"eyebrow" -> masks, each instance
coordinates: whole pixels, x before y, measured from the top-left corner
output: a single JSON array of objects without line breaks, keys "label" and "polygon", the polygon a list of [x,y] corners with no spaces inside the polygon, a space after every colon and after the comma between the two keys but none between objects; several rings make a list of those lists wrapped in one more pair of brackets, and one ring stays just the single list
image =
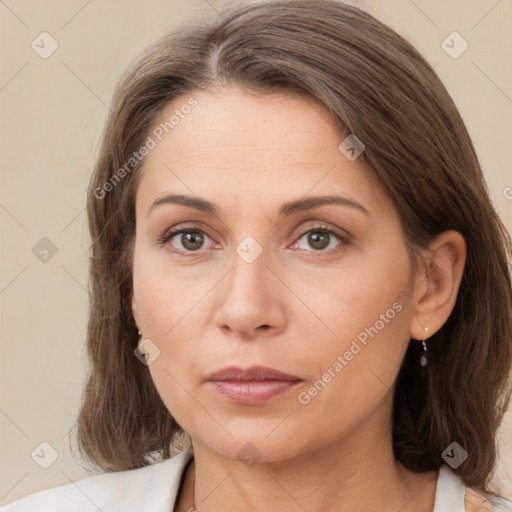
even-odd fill
[{"label": "eyebrow", "polygon": [[[316,196],[292,201],[285,203],[280,207],[279,216],[288,216],[296,213],[310,210],[325,205],[339,205],[351,207],[356,209],[368,216],[371,216],[371,212],[357,201],[346,197],[334,195],[328,196]],[[196,197],[176,194],[169,194],[156,199],[150,208],[149,213],[156,207],[163,204],[175,204],[182,205],[208,214],[219,215],[219,207],[207,200]]]}]

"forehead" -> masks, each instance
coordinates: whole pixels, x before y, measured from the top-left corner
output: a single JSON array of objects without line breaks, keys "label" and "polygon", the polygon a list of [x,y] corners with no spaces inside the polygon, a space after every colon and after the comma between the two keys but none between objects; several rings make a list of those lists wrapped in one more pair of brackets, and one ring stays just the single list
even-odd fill
[{"label": "forehead", "polygon": [[[329,194],[357,195],[360,200],[372,205],[373,209],[384,208],[386,199],[360,160],[349,161],[339,149],[339,145],[347,136],[321,106],[312,100],[288,93],[258,94],[237,89],[222,89],[211,92],[198,92],[178,97],[163,110],[152,128],[151,136],[156,144],[145,158],[139,188],[137,203],[144,203],[144,209],[149,208],[148,201],[165,192],[172,191],[213,197],[216,203],[231,202],[238,197],[255,202],[275,197],[284,202],[291,197],[295,198],[306,195]],[[195,105],[189,109],[184,105]]]}]

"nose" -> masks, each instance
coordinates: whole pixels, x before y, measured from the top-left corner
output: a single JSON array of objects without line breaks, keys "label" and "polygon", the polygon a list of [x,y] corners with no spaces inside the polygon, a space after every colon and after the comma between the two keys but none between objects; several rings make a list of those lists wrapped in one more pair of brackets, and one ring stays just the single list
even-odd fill
[{"label": "nose", "polygon": [[215,315],[215,324],[227,335],[246,340],[252,340],[257,338],[274,336],[284,330],[286,321],[286,303],[291,301],[286,301],[286,295],[291,293],[268,265],[266,259],[261,255],[251,263],[245,261],[236,254],[233,266],[218,287],[216,293],[219,306]]}]

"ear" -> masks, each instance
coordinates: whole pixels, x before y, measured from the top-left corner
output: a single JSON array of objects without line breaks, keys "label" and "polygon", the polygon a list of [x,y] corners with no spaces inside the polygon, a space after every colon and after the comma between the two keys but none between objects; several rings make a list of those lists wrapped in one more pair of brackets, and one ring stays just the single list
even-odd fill
[{"label": "ear", "polygon": [[[414,310],[411,318],[410,331],[410,337],[417,340],[424,340],[439,330],[446,321],[454,308],[463,274],[466,257],[466,244],[462,235],[458,231],[450,230],[442,233],[433,239],[425,253],[423,264],[423,269],[418,277],[418,284],[415,289],[414,302]],[[426,326],[429,332],[424,331]]]}]

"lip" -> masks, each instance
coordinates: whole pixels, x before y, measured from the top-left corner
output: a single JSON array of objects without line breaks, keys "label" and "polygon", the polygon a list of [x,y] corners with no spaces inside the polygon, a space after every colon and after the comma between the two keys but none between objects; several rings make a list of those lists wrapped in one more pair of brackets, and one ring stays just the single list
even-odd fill
[{"label": "lip", "polygon": [[245,369],[234,366],[224,368],[209,375],[205,380],[212,381],[259,381],[270,380],[293,381],[301,380],[299,377],[287,374],[269,367],[255,365]]},{"label": "lip", "polygon": [[262,366],[255,366],[245,369],[231,366],[217,371],[208,376],[206,380],[211,389],[222,396],[231,403],[250,405],[262,405],[269,402],[278,396],[283,394],[295,388],[303,380],[296,376],[287,374],[280,371],[270,368]]}]

